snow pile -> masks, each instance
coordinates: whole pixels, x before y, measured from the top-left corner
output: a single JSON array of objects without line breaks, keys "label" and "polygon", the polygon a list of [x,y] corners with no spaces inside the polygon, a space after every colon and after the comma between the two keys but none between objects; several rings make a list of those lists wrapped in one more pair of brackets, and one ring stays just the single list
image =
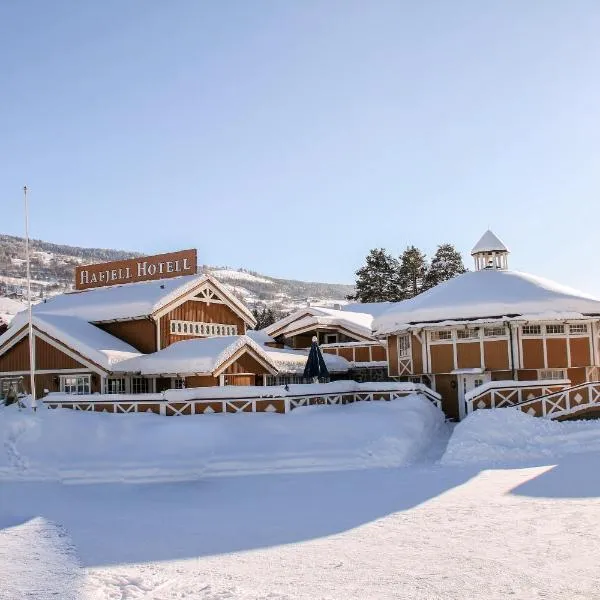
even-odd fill
[{"label": "snow pile", "polygon": [[600,421],[583,421],[559,422],[531,416],[513,408],[503,408],[492,410],[477,410],[456,426],[445,453],[441,460],[442,464],[451,465],[459,465],[472,463],[505,464],[534,461],[541,459],[552,461],[566,455],[600,451]]},{"label": "snow pile", "polygon": [[151,414],[122,414],[92,413],[62,409],[19,412],[15,406],[1,408],[0,420],[0,479],[60,480],[68,482],[189,480],[204,477],[282,472],[308,472],[398,466],[416,462],[427,453],[445,429],[443,413],[422,397],[410,396],[393,402],[360,403],[342,406],[317,406],[298,409],[285,416],[266,413],[254,413],[185,417],[161,417]]}]

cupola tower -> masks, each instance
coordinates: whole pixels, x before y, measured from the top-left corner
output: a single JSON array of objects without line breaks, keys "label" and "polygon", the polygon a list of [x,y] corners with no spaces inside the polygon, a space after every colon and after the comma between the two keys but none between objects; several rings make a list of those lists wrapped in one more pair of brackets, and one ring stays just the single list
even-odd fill
[{"label": "cupola tower", "polygon": [[504,244],[489,228],[483,235],[474,247],[471,252],[474,259],[476,271],[487,269],[504,270],[508,269],[508,258],[509,250]]}]

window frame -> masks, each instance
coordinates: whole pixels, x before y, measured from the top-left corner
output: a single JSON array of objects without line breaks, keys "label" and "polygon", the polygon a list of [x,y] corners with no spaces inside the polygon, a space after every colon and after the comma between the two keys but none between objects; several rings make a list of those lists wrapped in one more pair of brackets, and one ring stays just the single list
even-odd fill
[{"label": "window frame", "polygon": [[[548,336],[562,336],[566,335],[565,328],[565,324],[547,324],[545,327],[545,334]],[[550,330],[552,329],[556,329],[556,331]]]},{"label": "window frame", "polygon": [[[91,388],[91,374],[69,374],[60,376],[60,389],[61,393],[69,395],[88,395],[92,393]],[[67,384],[68,380],[73,380],[74,383]]]},{"label": "window frame", "polygon": [[[542,325],[538,324],[533,325],[522,325],[521,332],[523,336],[534,337],[539,337],[543,335]],[[535,332],[527,331],[525,329],[535,329]]]},{"label": "window frame", "polygon": [[[542,369],[538,370],[538,376],[539,380],[546,380],[550,381],[567,379],[566,374],[566,369],[562,369],[558,368],[559,369]],[[560,373],[560,378],[552,375],[548,376],[542,376],[545,375],[551,374],[550,373],[555,375]]]},{"label": "window frame", "polygon": [[[434,330],[430,332],[430,343],[439,343],[450,342],[454,340],[453,330],[445,329],[439,330]],[[441,334],[449,334],[448,337],[441,337],[440,338]]]}]

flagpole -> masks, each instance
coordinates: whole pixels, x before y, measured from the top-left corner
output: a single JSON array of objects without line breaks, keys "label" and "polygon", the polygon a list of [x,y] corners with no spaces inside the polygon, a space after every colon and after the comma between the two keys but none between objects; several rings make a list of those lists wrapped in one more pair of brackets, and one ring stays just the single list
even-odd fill
[{"label": "flagpole", "polygon": [[27,185],[23,189],[24,194],[25,216],[25,239],[27,283],[28,311],[28,332],[29,346],[30,368],[30,378],[31,406],[35,412],[37,408],[35,381],[35,354],[33,333],[32,314],[31,287],[30,262],[29,237],[29,225],[28,192]]}]

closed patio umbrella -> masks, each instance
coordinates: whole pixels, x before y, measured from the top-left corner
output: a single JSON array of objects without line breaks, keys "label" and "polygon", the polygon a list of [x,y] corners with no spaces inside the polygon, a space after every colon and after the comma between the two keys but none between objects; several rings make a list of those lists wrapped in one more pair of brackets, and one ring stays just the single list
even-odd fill
[{"label": "closed patio umbrella", "polygon": [[311,380],[315,383],[318,383],[319,379],[325,379],[329,378],[329,374],[321,351],[318,344],[318,337],[313,336],[310,350],[303,374],[304,379]]}]

